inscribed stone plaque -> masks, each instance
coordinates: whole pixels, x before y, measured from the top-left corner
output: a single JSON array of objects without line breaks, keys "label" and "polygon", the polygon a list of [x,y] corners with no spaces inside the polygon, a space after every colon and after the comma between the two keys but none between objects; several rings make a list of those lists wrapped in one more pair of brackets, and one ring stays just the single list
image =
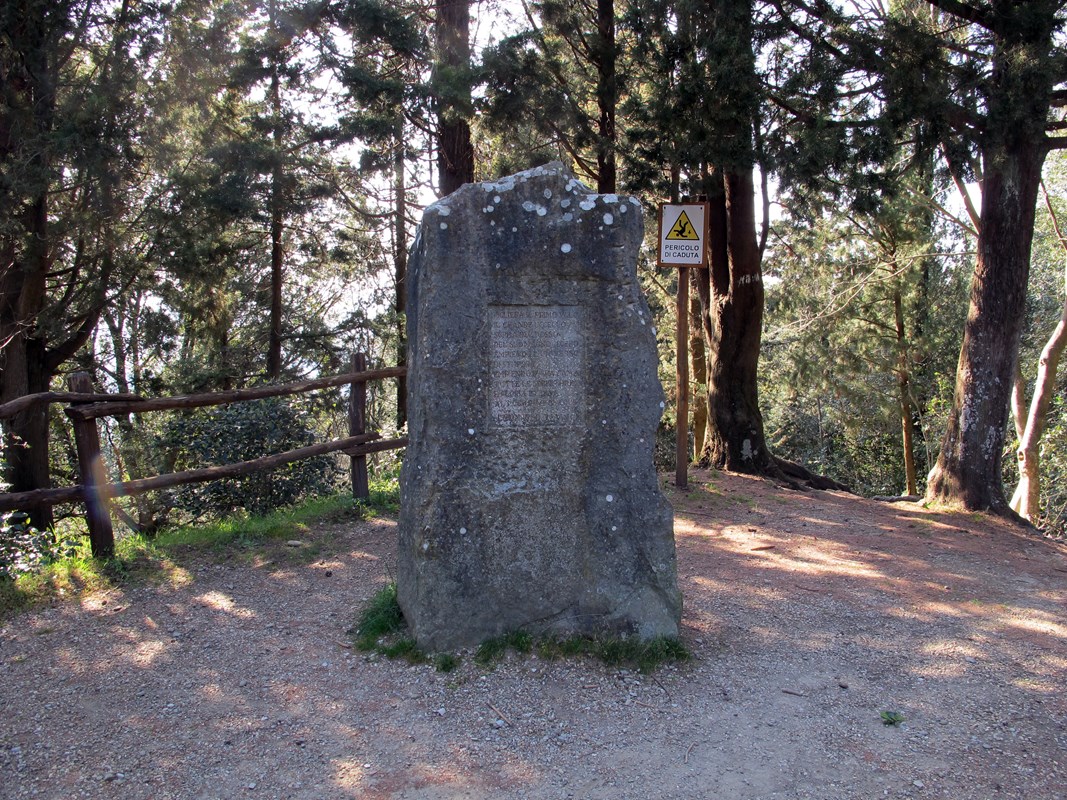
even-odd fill
[{"label": "inscribed stone plaque", "polygon": [[490,306],[490,426],[506,428],[539,427],[578,427],[581,423],[584,392],[583,369],[583,345],[579,324],[581,308],[574,306]]},{"label": "inscribed stone plaque", "polygon": [[414,244],[408,272],[408,439],[401,480],[397,586],[398,600],[417,643],[430,650],[456,649],[520,628],[534,633],[653,636],[677,635],[682,603],[677,585],[671,509],[660,492],[652,451],[663,407],[652,318],[636,277],[636,258],[643,239],[642,211],[637,199],[593,192],[555,164],[487,183],[468,185],[426,209]]}]

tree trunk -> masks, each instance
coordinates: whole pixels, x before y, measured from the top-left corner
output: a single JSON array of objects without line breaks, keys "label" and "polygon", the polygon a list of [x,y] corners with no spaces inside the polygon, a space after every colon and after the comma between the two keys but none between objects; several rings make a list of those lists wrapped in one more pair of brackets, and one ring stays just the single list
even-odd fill
[{"label": "tree trunk", "polygon": [[[406,307],[406,279],[408,250],[407,235],[407,209],[405,163],[405,145],[403,120],[401,116],[396,137],[394,159],[394,189],[395,195],[394,222],[394,247],[395,291],[394,308],[396,319],[397,353],[396,362],[397,366],[405,366],[407,358],[406,327],[405,321]],[[407,375],[397,378],[396,410],[397,428],[403,428],[407,421]]]},{"label": "tree trunk", "polygon": [[438,159],[439,193],[441,197],[447,196],[464,184],[474,181],[474,158],[469,125],[467,120],[471,99],[468,71],[470,66],[469,23],[470,19],[469,0],[440,0],[436,25],[437,58],[435,87],[438,124]]},{"label": "tree trunk", "polygon": [[1023,518],[1031,521],[1040,513],[1040,442],[1046,426],[1048,410],[1055,392],[1056,378],[1059,361],[1067,345],[1067,272],[1065,272],[1065,298],[1060,320],[1042,351],[1039,361],[1034,391],[1023,431],[1017,451],[1020,478],[1011,501],[1011,508]]},{"label": "tree trunk", "polygon": [[272,1],[268,5],[269,25],[272,51],[269,56],[271,73],[270,77],[269,98],[272,121],[272,138],[274,163],[272,168],[270,206],[271,217],[270,230],[271,253],[270,304],[267,360],[266,371],[268,380],[279,380],[282,364],[283,271],[284,263],[283,235],[284,229],[284,176],[282,160],[283,141],[279,54],[275,49],[279,46],[279,37],[276,4]]},{"label": "tree trunk", "polygon": [[757,370],[761,343],[764,294],[755,222],[755,205],[752,169],[716,174],[712,176],[713,189],[723,188],[709,197],[710,206],[709,223],[710,264],[707,285],[701,286],[702,322],[708,343],[708,413],[707,438],[701,458],[702,465],[733,471],[780,476],[780,471],[766,444],[763,421],[758,402]]},{"label": "tree trunk", "polygon": [[1004,494],[1001,474],[1003,441],[1024,313],[1036,201],[1044,153],[1040,144],[1031,141],[1001,152],[987,153],[977,260],[971,289],[970,304],[957,371],[954,400],[940,454],[928,484],[926,500],[1010,515],[1010,508]]},{"label": "tree trunk", "polygon": [[898,382],[898,400],[901,418],[904,465],[906,487],[905,495],[917,495],[917,471],[915,462],[913,434],[914,426],[914,414],[911,399],[911,383],[907,343],[901,293],[898,286],[893,295],[898,356],[897,378]]},{"label": "tree trunk", "polygon": [[[49,52],[49,32],[39,7],[30,5],[21,17],[22,27],[11,33],[23,54],[22,69],[14,69],[0,77],[6,100],[0,107],[0,168],[13,159],[26,161],[28,179],[18,187],[2,186],[0,213],[4,216],[0,242],[0,379],[0,402],[6,402],[27,394],[48,391],[51,374],[45,340],[37,325],[45,305],[51,260],[49,222],[49,186],[52,162],[48,139],[52,131],[55,105],[55,82]],[[4,423],[3,457],[7,463],[4,477],[12,493],[43,488],[50,486],[48,448],[48,406],[43,404],[24,411]],[[53,518],[51,506],[26,507],[31,524],[42,530],[52,526]]]},{"label": "tree trunk", "polygon": [[1004,495],[1001,467],[1004,434],[1024,315],[1037,197],[1047,145],[1045,130],[1056,75],[1052,32],[1058,25],[1054,3],[1027,3],[1025,7],[1003,0],[997,0],[990,30],[995,34],[992,68],[984,90],[987,111],[980,143],[984,177],[976,264],[958,367],[953,405],[938,460],[927,485],[927,500],[1015,517]]},{"label": "tree trunk", "polygon": [[616,163],[616,109],[618,94],[616,67],[615,12],[614,0],[597,0],[597,16],[598,42],[596,64],[598,76],[596,93],[599,113],[597,151],[598,173],[598,193],[616,193],[617,174]]},{"label": "tree trunk", "polygon": [[707,387],[707,359],[701,313],[700,285],[708,282],[708,277],[697,273],[707,273],[707,269],[689,268],[692,279],[690,302],[689,350],[691,366],[690,371],[693,397],[692,416],[692,428],[694,439],[694,452],[699,459],[705,448],[708,418]]}]

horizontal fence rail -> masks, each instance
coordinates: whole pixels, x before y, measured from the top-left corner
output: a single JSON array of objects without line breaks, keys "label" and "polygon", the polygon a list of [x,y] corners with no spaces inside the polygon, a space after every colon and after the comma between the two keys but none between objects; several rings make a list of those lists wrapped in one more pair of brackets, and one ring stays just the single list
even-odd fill
[{"label": "horizontal fence rail", "polygon": [[[68,392],[46,392],[19,398],[0,406],[0,420],[45,403],[64,402],[70,404],[63,410],[72,421],[82,483],[76,486],[0,494],[0,512],[72,502],[84,502],[93,556],[110,557],[114,551],[114,533],[110,516],[110,503],[116,497],[137,495],[176,486],[242,476],[333,452],[340,452],[352,458],[353,495],[359,499],[369,497],[366,455],[406,447],[407,438],[382,439],[379,433],[366,431],[366,382],[405,376],[406,367],[367,370],[365,354],[354,354],[351,372],[323,378],[240,390],[145,399],[136,395],[93,393],[88,373],[76,373],[70,377]],[[346,385],[351,385],[348,413],[349,437],[245,461],[114,483],[106,481],[96,420],[101,417],[155,411],[199,408],[298,394]]]}]

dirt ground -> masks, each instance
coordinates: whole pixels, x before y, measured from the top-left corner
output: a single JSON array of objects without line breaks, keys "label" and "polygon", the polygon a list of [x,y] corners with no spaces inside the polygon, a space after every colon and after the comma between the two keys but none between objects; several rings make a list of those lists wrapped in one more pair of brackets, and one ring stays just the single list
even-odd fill
[{"label": "dirt ground", "polygon": [[[1048,800],[1067,797],[1067,547],[984,517],[930,512],[912,505],[890,505],[834,493],[797,493],[745,476],[698,472],[684,494],[667,487],[676,512],[679,576],[684,595],[683,637],[695,658],[647,676],[583,660],[564,662],[512,656],[492,670],[467,659],[449,674],[353,652],[345,635],[364,601],[389,580],[395,561],[395,523],[381,519],[294,532],[302,547],[280,546],[257,559],[192,556],[175,565],[170,581],[53,605],[8,620],[0,630],[0,798],[421,798],[583,798],[864,799],[885,797]],[[900,712],[903,724],[883,725],[882,711]]]}]

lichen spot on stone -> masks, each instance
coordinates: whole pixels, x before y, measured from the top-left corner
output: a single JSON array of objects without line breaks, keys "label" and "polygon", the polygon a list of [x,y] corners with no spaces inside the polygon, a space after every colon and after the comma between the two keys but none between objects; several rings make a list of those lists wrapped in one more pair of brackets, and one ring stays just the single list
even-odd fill
[{"label": "lichen spot on stone", "polygon": [[606,501],[610,503],[613,502],[614,498],[613,495],[609,494],[607,495],[606,496]]},{"label": "lichen spot on stone", "polygon": [[613,224],[614,220],[612,213],[605,213],[603,216],[604,225],[609,226]]},{"label": "lichen spot on stone", "polygon": [[467,533],[467,528],[462,526],[459,530],[459,531],[461,535],[466,535]]},{"label": "lichen spot on stone", "polygon": [[532,201],[527,200],[523,202],[522,207],[524,211],[530,212],[534,210],[535,206]]},{"label": "lichen spot on stone", "polygon": [[613,204],[618,203],[618,196],[614,194],[607,194],[603,196],[603,201],[607,204]]},{"label": "lichen spot on stone", "polygon": [[443,217],[450,216],[451,210],[448,206],[444,205],[438,205],[436,208],[439,215]]},{"label": "lichen spot on stone", "polygon": [[538,216],[545,216],[547,213],[547,209],[543,206],[537,206],[536,212]]},{"label": "lichen spot on stone", "polygon": [[552,191],[551,190],[546,188],[543,192],[543,196],[547,199],[551,199],[552,195]]},{"label": "lichen spot on stone", "polygon": [[595,201],[586,199],[580,202],[579,206],[583,210],[587,211],[592,210],[595,206]]},{"label": "lichen spot on stone", "polygon": [[448,228],[448,224],[444,222],[440,223],[440,228],[441,230],[445,230]]},{"label": "lichen spot on stone", "polygon": [[560,201],[560,207],[565,209],[571,206],[571,201],[569,198],[565,198]]},{"label": "lichen spot on stone", "polygon": [[563,243],[560,248],[562,253],[568,253],[572,251],[572,246],[568,243]]}]

